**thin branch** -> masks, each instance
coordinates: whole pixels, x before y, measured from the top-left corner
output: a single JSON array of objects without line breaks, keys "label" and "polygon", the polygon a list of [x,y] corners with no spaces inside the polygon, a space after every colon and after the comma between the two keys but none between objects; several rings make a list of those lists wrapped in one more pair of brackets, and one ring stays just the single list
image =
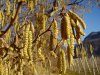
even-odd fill
[{"label": "thin branch", "polygon": [[79,1],[75,0],[74,2],[67,4],[67,6],[74,5],[78,4],[84,1],[85,0],[81,0]]},{"label": "thin branch", "polygon": [[23,2],[24,1],[20,1],[18,4],[17,10],[15,15],[13,19],[11,19],[11,21],[9,25],[8,26],[4,32],[3,30],[1,35],[0,33],[0,37],[1,37],[8,31],[15,21],[19,12],[21,6]]}]

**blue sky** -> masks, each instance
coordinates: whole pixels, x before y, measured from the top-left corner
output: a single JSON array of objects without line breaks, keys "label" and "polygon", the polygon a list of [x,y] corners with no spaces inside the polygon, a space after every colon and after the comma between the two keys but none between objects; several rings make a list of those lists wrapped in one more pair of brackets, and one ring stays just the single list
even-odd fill
[{"label": "blue sky", "polygon": [[100,31],[100,8],[96,7],[92,8],[91,7],[91,12],[86,12],[84,15],[84,20],[87,26],[86,30],[85,31],[86,35],[85,38],[89,33],[93,32]]}]

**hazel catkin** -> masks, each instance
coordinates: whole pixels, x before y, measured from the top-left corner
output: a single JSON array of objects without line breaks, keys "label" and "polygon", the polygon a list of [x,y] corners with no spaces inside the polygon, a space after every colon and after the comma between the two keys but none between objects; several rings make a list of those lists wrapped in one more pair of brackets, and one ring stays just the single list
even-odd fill
[{"label": "hazel catkin", "polygon": [[61,22],[61,36],[63,40],[66,40],[70,38],[70,29],[71,25],[70,22],[70,18],[68,14],[66,12],[66,15],[63,15]]}]

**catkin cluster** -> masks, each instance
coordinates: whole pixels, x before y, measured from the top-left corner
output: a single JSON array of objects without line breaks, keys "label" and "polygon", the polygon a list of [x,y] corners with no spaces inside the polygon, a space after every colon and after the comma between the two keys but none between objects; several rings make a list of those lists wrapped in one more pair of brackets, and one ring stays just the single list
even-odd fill
[{"label": "catkin cluster", "polygon": [[70,38],[70,25],[71,27],[70,22],[70,18],[68,14],[66,13],[67,14],[63,14],[61,22],[61,36],[63,40],[66,40]]},{"label": "catkin cluster", "polygon": [[[77,40],[75,41],[80,41],[78,40],[82,37],[80,36],[84,36],[85,34],[82,29],[86,29],[86,26],[83,20],[76,14],[70,10],[66,13],[60,13],[62,14],[61,27],[61,36],[63,40],[66,40],[72,38],[70,37],[73,33],[75,39]],[[71,34],[70,32],[71,30]]]},{"label": "catkin cluster", "polygon": [[38,50],[38,55],[40,59],[44,62],[45,62],[45,56],[43,54],[41,48],[42,50],[41,46]]},{"label": "catkin cluster", "polygon": [[24,46],[23,53],[25,58],[33,60],[32,59],[32,31],[30,29],[30,24],[28,24],[25,29],[24,37],[25,35],[24,39],[25,41],[24,42]]},{"label": "catkin cluster", "polygon": [[75,13],[70,10],[69,9],[67,13],[63,13],[62,11],[61,16],[62,16],[61,23],[61,36],[63,40],[67,40],[68,47],[67,48],[67,54],[69,66],[71,64],[72,66],[73,62],[74,50],[74,44],[76,39],[76,41],[79,45],[81,41],[80,42],[81,36],[84,36],[85,34],[82,29],[86,29],[86,26],[83,20]]},{"label": "catkin cluster", "polygon": [[32,50],[32,40],[33,42],[32,37],[32,31],[29,31],[29,32],[28,36],[29,34],[28,41],[28,52],[30,60],[33,61],[33,57]]},{"label": "catkin cluster", "polygon": [[52,43],[53,47],[56,47],[57,43],[58,31],[58,25],[56,20],[54,18],[51,24],[53,25],[51,25],[52,27],[51,26],[53,34],[50,34],[53,36],[51,38],[53,39],[49,40],[53,42]]},{"label": "catkin cluster", "polygon": [[57,64],[58,70],[60,75],[61,74],[65,74],[66,72],[66,66],[67,68],[66,64],[67,66],[66,61],[66,56],[64,50],[60,49],[59,51]]},{"label": "catkin cluster", "polygon": [[71,20],[71,24],[74,35],[75,38],[78,44],[80,44],[81,35],[82,36],[86,35],[85,34],[83,31],[85,28],[86,30],[86,25],[84,21],[75,13],[70,10],[69,9],[68,13],[70,16]]},{"label": "catkin cluster", "polygon": [[54,19],[53,18],[52,25],[52,30],[54,34],[54,38],[57,38],[58,34],[58,25],[56,20]]}]

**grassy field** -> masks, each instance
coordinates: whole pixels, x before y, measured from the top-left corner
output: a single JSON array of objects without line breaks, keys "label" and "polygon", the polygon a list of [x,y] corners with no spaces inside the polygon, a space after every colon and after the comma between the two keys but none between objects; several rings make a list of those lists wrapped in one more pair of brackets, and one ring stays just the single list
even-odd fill
[{"label": "grassy field", "polygon": [[[41,69],[39,65],[37,68],[38,74],[36,75],[41,75],[39,74],[44,75],[100,75],[100,58],[91,59],[93,58],[89,59],[86,63],[86,60],[82,61],[80,60],[82,59],[76,59],[74,60],[78,62],[76,63],[75,61],[74,64],[75,62],[74,66],[69,67],[71,68],[67,67],[66,74],[59,74],[57,73],[57,69],[54,69],[56,70],[51,72],[42,68]],[[94,60],[95,62],[96,63],[93,62]]]}]

